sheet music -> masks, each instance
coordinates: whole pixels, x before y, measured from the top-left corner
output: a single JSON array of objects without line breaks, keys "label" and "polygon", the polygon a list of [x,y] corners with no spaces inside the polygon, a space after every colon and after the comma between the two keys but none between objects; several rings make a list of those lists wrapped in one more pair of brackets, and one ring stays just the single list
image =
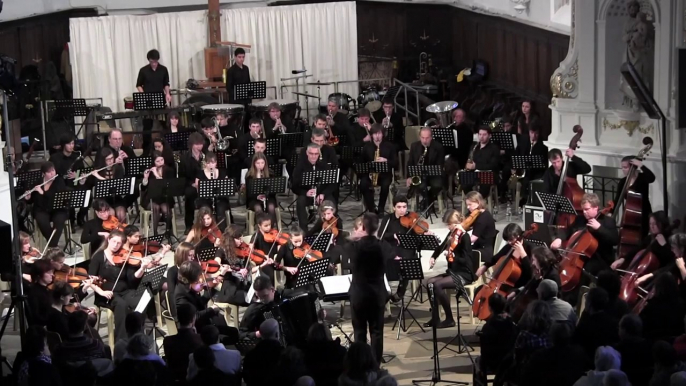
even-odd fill
[{"label": "sheet music", "polygon": [[[329,294],[337,294],[346,293],[350,291],[350,287],[352,282],[353,274],[348,274],[346,275],[328,276],[320,279],[324,293]],[[391,293],[390,285],[385,274],[384,276],[384,283],[388,293]]]},{"label": "sheet music", "polygon": [[84,202],[84,206],[85,208],[90,207],[90,202],[92,190],[90,189],[86,191],[85,199]]},{"label": "sheet music", "polygon": [[145,315],[145,311],[152,297],[149,290],[147,289],[146,289],[141,297],[141,298],[138,304],[135,309],[135,312],[138,312]]},{"label": "sheet music", "polygon": [[135,183],[136,179],[135,178],[131,178],[130,185],[130,190],[129,194],[133,195],[135,190]]}]

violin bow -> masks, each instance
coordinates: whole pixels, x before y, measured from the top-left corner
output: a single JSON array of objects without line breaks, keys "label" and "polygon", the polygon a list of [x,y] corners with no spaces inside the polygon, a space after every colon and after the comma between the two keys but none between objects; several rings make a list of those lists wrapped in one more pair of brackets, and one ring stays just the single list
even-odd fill
[{"label": "violin bow", "polygon": [[[118,282],[127,263],[132,252],[132,248],[130,249],[129,249],[126,257],[122,265],[122,266],[113,286],[113,291],[118,283]],[[107,302],[108,304],[111,300],[111,297]]]},{"label": "violin bow", "polygon": [[53,229],[53,230],[50,237],[46,243],[46,244],[42,252],[40,253],[41,257],[42,258],[45,254],[47,250],[49,247],[49,245],[56,232],[56,229]]}]

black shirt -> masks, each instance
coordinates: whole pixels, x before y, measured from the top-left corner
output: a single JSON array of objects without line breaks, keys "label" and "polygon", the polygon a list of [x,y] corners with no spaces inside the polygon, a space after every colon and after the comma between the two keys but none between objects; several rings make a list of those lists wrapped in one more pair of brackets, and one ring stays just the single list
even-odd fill
[{"label": "black shirt", "polygon": [[[530,260],[532,255],[531,252],[535,245],[525,240],[524,239],[523,245],[527,256],[520,260],[520,264],[521,274],[519,278],[515,283],[514,288],[519,288],[524,286],[533,278],[533,268]],[[494,255],[493,259],[489,262],[483,263],[487,267],[495,266],[499,259],[509,254],[513,247],[508,243],[506,243],[497,254]]]},{"label": "black shirt", "polygon": [[250,74],[248,66],[244,65],[241,67],[234,63],[227,71],[226,82],[226,87],[229,97],[229,103],[233,103],[244,104],[250,103],[251,99],[239,100],[237,99],[235,94],[234,85],[250,83]]},{"label": "black shirt", "polygon": [[588,221],[583,214],[576,216],[575,222],[570,226],[569,238],[575,232],[586,228],[589,232],[598,242],[598,247],[593,257],[600,258],[610,265],[614,260],[614,248],[619,242],[619,235],[615,220],[611,216],[607,216],[603,214],[599,214],[597,220],[600,224],[599,228],[595,230],[587,226]]},{"label": "black shirt", "polygon": [[347,144],[341,144],[344,145],[348,145],[352,143],[350,137],[351,131],[351,127],[350,122],[347,115],[339,111],[333,117],[334,124],[331,130],[335,136],[343,135],[348,136],[347,140]]},{"label": "black shirt", "polygon": [[387,292],[385,286],[384,276],[386,271],[386,261],[393,258],[394,254],[387,244],[379,240],[373,236],[366,236],[355,242],[348,243],[345,247],[349,253],[351,261],[352,282],[350,288],[351,302],[353,298],[358,302],[368,299],[371,301],[375,300],[379,306],[384,306],[387,296]]},{"label": "black shirt", "polygon": [[[465,232],[460,239],[458,244],[453,251],[454,258],[453,262],[448,262],[448,270],[460,275],[467,283],[472,283],[475,279],[475,272],[472,260],[472,250],[470,236]],[[432,256],[435,260],[444,251],[449,247],[448,243],[452,242],[452,238],[447,236],[442,243]]]},{"label": "black shirt", "polygon": [[[445,160],[445,155],[443,146],[438,141],[432,140],[427,149],[427,152],[423,163],[425,166],[432,165],[443,165]],[[410,153],[408,159],[408,166],[416,166],[418,163],[424,152],[424,147],[419,140],[410,145]]]},{"label": "black shirt", "polygon": [[[580,157],[573,156],[567,169],[567,177],[576,178],[580,174],[585,174],[590,173],[592,169],[590,165],[581,159]],[[552,194],[556,193],[560,178],[555,172],[553,166],[550,166],[545,172],[543,176],[543,191]],[[564,164],[563,162],[562,168],[564,168]]]},{"label": "black shirt", "polygon": [[[380,157],[386,158],[389,169],[389,174],[393,169],[397,169],[397,151],[395,146],[391,143],[386,141],[381,141],[379,148],[379,153]],[[362,154],[363,162],[367,163],[369,162],[373,162],[374,160],[377,147],[374,142],[368,142],[364,145]]]},{"label": "black shirt", "polygon": [[474,151],[473,156],[473,161],[474,161],[476,170],[485,171],[493,171],[496,176],[499,169],[500,157],[500,150],[499,146],[492,142],[488,142],[483,148],[479,144]]},{"label": "black shirt", "polygon": [[33,208],[34,212],[36,211],[47,212],[52,212],[53,199],[56,193],[62,192],[66,190],[66,186],[64,181],[61,176],[57,176],[52,182],[49,189],[45,191],[46,185],[43,186],[43,195],[35,191],[30,195],[31,199],[30,200],[33,204]]},{"label": "black shirt", "polygon": [[194,183],[198,173],[202,171],[201,166],[201,161],[194,158],[191,151],[190,151],[182,155],[181,161],[179,165],[179,170],[178,174],[179,178],[186,178],[186,186],[190,186]]},{"label": "black shirt", "polygon": [[159,63],[155,71],[149,64],[140,69],[136,83],[136,87],[142,87],[145,92],[164,92],[165,87],[169,86],[169,74],[167,68]]},{"label": "black shirt", "polygon": [[[530,156],[528,155],[540,156],[544,159],[547,159],[548,147],[540,140],[532,144],[531,142],[527,140],[520,144],[517,150],[517,154],[515,155],[522,156]],[[542,178],[546,170],[547,169],[526,169],[527,180],[533,180]]]},{"label": "black shirt", "polygon": [[[306,155],[303,155],[304,159],[304,162],[299,162],[297,166],[295,167],[292,188],[293,192],[298,195],[305,195],[308,190],[312,189],[311,185],[303,186],[303,174],[309,172],[316,170],[330,170],[329,166],[323,161],[318,161],[314,166],[309,162]],[[322,184],[317,187],[317,194],[332,195],[338,185],[334,183],[330,184]]]},{"label": "black shirt", "polygon": [[98,249],[105,238],[97,233],[103,232],[107,232],[103,227],[103,220],[97,217],[93,219],[89,220],[84,224],[80,240],[81,243],[90,243],[91,257]]},{"label": "black shirt", "polygon": [[473,147],[474,147],[473,138],[474,133],[471,125],[465,122],[451,128],[456,132],[457,138],[457,147],[450,149],[450,156],[457,160],[460,168],[464,168],[470,152]]},{"label": "black shirt", "polygon": [[49,161],[53,163],[57,174],[63,176],[65,179],[69,170],[75,171],[84,168],[83,162],[75,152],[72,152],[69,156],[65,156],[63,152],[61,151],[51,155]]},{"label": "black shirt", "polygon": [[[138,268],[128,264],[122,267],[110,264],[106,259],[104,250],[100,250],[93,254],[89,267],[89,275],[93,276],[97,276],[105,280],[101,287],[104,291],[111,291],[115,293],[120,293],[127,290],[135,290],[141,280],[136,278],[135,274]],[[120,270],[124,269],[120,277]],[[96,297],[102,298],[97,293]],[[116,282],[116,288],[114,286]],[[117,281],[118,276],[119,280]]]},{"label": "black shirt", "polygon": [[365,146],[364,145],[369,142],[364,142],[364,138],[369,135],[366,128],[357,123],[355,123],[350,127],[349,132],[349,139],[348,143],[352,146],[359,147]]},{"label": "black shirt", "polygon": [[[385,133],[386,138],[393,143],[398,147],[398,151],[403,150],[407,150],[407,146],[405,143],[405,127],[403,124],[403,119],[401,115],[395,112],[393,112],[390,117],[390,125],[389,129],[393,130],[393,137],[390,137],[388,132]],[[377,123],[382,124],[384,119],[386,116],[384,111],[381,109],[371,114]]]},{"label": "black shirt", "polygon": [[495,221],[492,215],[488,210],[484,210],[475,220],[472,227],[473,230],[472,235],[478,237],[478,239],[473,246],[476,249],[493,248],[497,232],[495,226]]}]

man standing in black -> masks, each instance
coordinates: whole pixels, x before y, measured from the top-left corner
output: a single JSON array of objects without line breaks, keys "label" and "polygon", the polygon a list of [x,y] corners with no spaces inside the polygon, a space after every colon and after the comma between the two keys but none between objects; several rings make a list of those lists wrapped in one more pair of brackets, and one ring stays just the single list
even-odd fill
[{"label": "man standing in black", "polygon": [[[159,64],[160,54],[158,50],[154,49],[147,52],[147,59],[149,64],[140,69],[136,83],[137,92],[154,93],[164,93],[167,105],[171,103],[170,85],[168,69],[164,65]],[[152,131],[153,125],[153,119],[147,118],[143,120],[143,131]],[[143,148],[146,152],[150,147],[151,138],[150,134],[145,134],[143,140]]]},{"label": "man standing in black", "polygon": [[250,117],[248,115],[248,106],[251,102],[251,99],[238,99],[235,92],[234,87],[236,85],[251,83],[249,68],[244,63],[246,51],[242,48],[237,48],[234,52],[235,63],[228,69],[226,77],[226,88],[229,99],[229,103],[234,104],[240,104],[245,106],[244,122],[249,122]]},{"label": "man standing in black", "polygon": [[351,256],[352,280],[349,293],[352,313],[352,323],[354,331],[354,338],[356,342],[367,342],[367,329],[369,328],[372,349],[378,362],[382,361],[383,345],[383,333],[384,307],[387,300],[387,292],[385,284],[385,261],[393,254],[389,246],[374,236],[379,224],[378,217],[372,213],[365,213],[361,224],[353,230],[351,238],[356,241],[346,244],[347,251],[346,255]]}]

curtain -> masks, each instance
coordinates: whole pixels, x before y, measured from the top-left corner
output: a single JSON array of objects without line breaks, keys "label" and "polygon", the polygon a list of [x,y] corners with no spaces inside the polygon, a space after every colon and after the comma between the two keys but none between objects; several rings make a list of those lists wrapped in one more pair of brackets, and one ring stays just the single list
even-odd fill
[{"label": "curtain", "polygon": [[[188,78],[204,79],[204,49],[207,43],[206,11],[195,11],[138,16],[129,15],[70,19],[71,40],[70,52],[74,76],[74,98],[103,98],[103,103],[116,111],[124,111],[123,98],[133,94],[139,69],[147,64],[146,53],[154,47],[160,51],[162,64],[169,68],[172,88],[184,87]],[[294,76],[290,71],[306,68],[313,76],[306,81],[329,82],[358,79],[356,10],[354,2],[336,2],[312,5],[268,7],[222,10],[222,40],[252,45],[245,63],[249,67],[253,80],[265,80],[268,86],[277,86],[277,99],[281,99],[280,79]],[[340,85],[339,90],[356,98],[358,91],[357,82]],[[334,86],[325,86],[320,90],[324,102]],[[297,99],[288,89],[284,89],[284,99]],[[318,89],[307,85],[307,91],[316,95]],[[316,100],[309,99],[311,111],[315,108]],[[267,99],[273,99],[273,90],[268,90]],[[304,110],[306,104],[301,97],[300,103]],[[301,79],[300,91],[306,90]],[[291,85],[295,81],[282,82]]]}]

